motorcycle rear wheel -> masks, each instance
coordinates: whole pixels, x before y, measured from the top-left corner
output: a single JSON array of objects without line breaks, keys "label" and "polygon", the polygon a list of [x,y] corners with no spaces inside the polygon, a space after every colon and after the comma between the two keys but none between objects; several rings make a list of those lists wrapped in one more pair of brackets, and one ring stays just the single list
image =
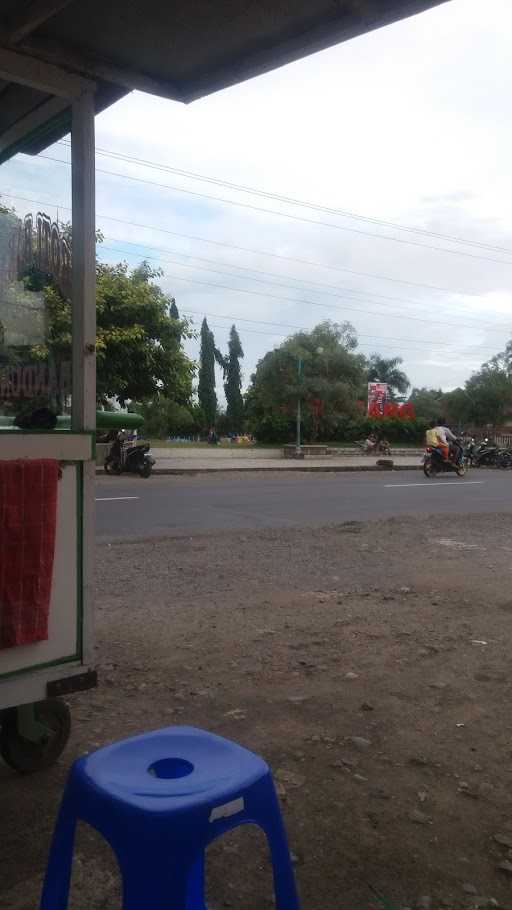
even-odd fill
[{"label": "motorcycle rear wheel", "polygon": [[423,469],[425,476],[430,479],[436,476],[438,472],[430,460],[424,462]]},{"label": "motorcycle rear wheel", "polygon": [[105,473],[112,475],[120,475],[122,472],[122,467],[119,462],[115,461],[105,461],[104,466]]}]

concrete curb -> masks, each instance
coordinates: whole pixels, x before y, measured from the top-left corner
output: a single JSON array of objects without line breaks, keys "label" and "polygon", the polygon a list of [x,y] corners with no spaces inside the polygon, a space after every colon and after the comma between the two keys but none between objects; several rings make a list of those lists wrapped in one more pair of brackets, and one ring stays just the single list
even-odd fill
[{"label": "concrete curb", "polygon": [[[263,466],[259,467],[215,468],[153,468],[153,475],[187,475],[210,474],[253,473],[269,472],[280,473],[298,472],[319,473],[371,472],[386,472],[390,473],[398,471],[421,470],[423,465],[394,465],[392,469],[375,465],[347,466],[308,466],[303,463],[299,465],[292,465],[282,468]],[[107,476],[102,468],[97,468],[95,474]]]}]

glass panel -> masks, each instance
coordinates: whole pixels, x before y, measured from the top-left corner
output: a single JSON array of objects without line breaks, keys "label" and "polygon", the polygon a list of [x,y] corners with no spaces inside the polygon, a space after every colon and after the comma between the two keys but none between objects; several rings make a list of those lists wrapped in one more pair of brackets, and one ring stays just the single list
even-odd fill
[{"label": "glass panel", "polygon": [[42,212],[24,217],[0,207],[0,425],[16,425],[26,429],[49,429],[53,425],[69,425],[69,421],[57,419],[70,414],[72,385],[71,352],[71,264],[70,229],[53,221]]}]

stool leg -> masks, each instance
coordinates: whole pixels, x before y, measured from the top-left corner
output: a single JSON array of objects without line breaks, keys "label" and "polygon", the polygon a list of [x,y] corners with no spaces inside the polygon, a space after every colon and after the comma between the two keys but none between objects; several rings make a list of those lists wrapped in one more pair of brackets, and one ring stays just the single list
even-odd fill
[{"label": "stool leg", "polygon": [[198,858],[190,869],[188,876],[188,886],[186,910],[207,910],[205,902],[205,856],[202,851]]},{"label": "stool leg", "polygon": [[274,886],[276,902],[276,910],[299,910],[300,906],[296,885],[295,876],[290,856],[285,830],[281,820],[278,825],[274,820],[271,829],[264,829],[268,840],[272,861]]},{"label": "stool leg", "polygon": [[266,835],[270,851],[273,870],[273,876],[276,905],[276,910],[300,910],[300,906],[293,866],[291,860],[287,838],[279,803],[272,779],[270,775],[257,783],[249,811],[252,818],[262,829]]},{"label": "stool leg", "polygon": [[42,893],[40,905],[40,910],[67,910],[68,904],[72,865],[76,822],[76,817],[72,808],[65,796],[60,809],[53,836]]}]

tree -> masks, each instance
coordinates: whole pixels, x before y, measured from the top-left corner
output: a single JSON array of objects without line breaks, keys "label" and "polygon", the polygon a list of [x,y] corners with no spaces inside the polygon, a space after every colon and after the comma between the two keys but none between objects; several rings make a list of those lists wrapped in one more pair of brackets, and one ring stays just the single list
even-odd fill
[{"label": "tree", "polygon": [[202,323],[200,337],[201,341],[200,352],[198,394],[199,402],[205,417],[208,426],[214,426],[217,409],[217,398],[215,388],[215,364],[216,360],[215,343],[213,334],[209,328],[206,318],[204,318]]},{"label": "tree", "polygon": [[491,361],[485,365],[466,382],[465,392],[469,400],[469,412],[472,422],[480,425],[491,424],[495,426],[503,422],[512,407],[512,379],[507,370],[499,366],[497,362]]},{"label": "tree", "polygon": [[223,359],[224,375],[224,389],[227,403],[226,412],[229,432],[241,432],[244,412],[244,404],[241,391],[242,381],[240,362],[244,355],[239,336],[234,324],[230,331],[227,357]]},{"label": "tree", "polygon": [[445,396],[441,389],[431,389],[423,387],[421,388],[413,388],[409,398],[410,402],[414,404],[414,410],[417,418],[429,422],[438,418],[445,410],[444,404]]},{"label": "tree", "polygon": [[378,382],[387,383],[391,398],[396,397],[396,393],[403,395],[406,393],[410,385],[409,379],[403,371],[399,369],[403,361],[401,357],[389,358],[384,358],[377,354],[372,354],[368,360],[367,378],[369,382]]},{"label": "tree", "polygon": [[258,363],[246,396],[247,411],[253,431],[258,433],[258,426],[276,427],[280,437],[291,430],[298,399],[301,399],[305,435],[310,438],[329,437],[341,418],[357,414],[357,394],[365,375],[365,358],[354,352],[357,342],[353,327],[348,323],[340,325],[325,321],[309,332],[302,332],[292,336],[277,348],[267,353]]},{"label": "tree", "polygon": [[[182,405],[187,405],[191,398],[195,366],[185,353],[181,344],[182,336],[191,337],[192,333],[186,320],[177,321],[169,316],[169,299],[153,279],[162,273],[152,269],[144,262],[130,273],[126,262],[115,265],[97,264],[97,285],[96,304],[97,326],[97,397],[100,404],[109,398],[117,399],[122,407],[130,400],[143,401],[162,394]],[[61,294],[54,283],[47,283],[43,290],[47,328],[44,344],[32,347],[32,356],[39,361],[50,361],[58,364],[70,356],[71,328],[71,304]]]},{"label": "tree", "polygon": [[[170,436],[189,436],[196,433],[201,427],[201,421],[198,427],[198,405],[183,406],[164,396],[160,396],[151,401],[135,405],[144,418],[144,430],[147,436],[166,439]],[[200,417],[202,421],[202,413]]]}]

